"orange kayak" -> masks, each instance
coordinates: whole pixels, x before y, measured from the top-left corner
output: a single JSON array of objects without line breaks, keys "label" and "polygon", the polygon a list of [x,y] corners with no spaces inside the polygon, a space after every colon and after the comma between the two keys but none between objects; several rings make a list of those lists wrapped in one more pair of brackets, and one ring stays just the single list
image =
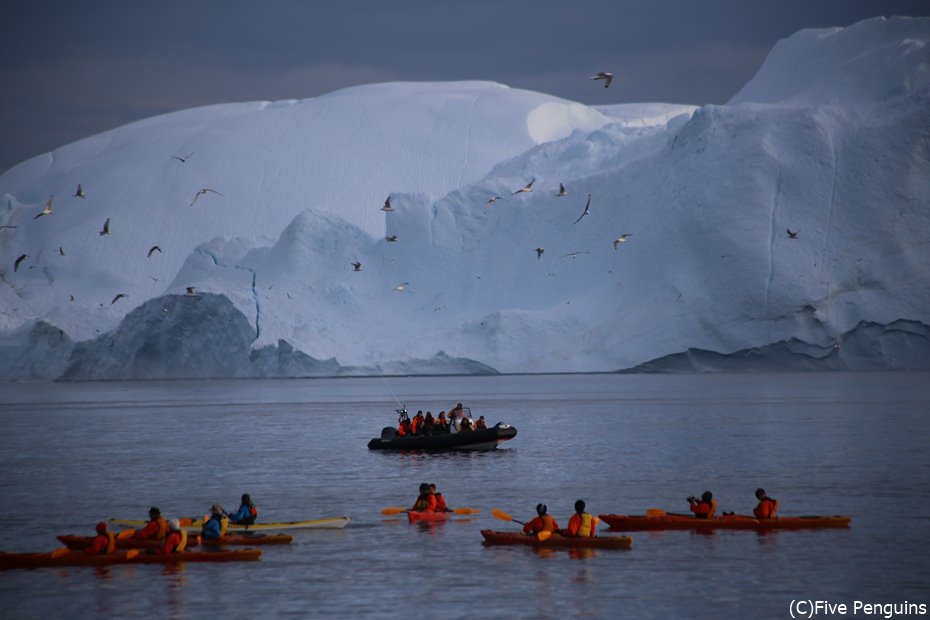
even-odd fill
[{"label": "orange kayak", "polygon": [[242,549],[227,551],[186,551],[179,553],[169,554],[138,552],[138,550],[117,551],[112,554],[88,555],[81,551],[70,550],[63,553],[56,552],[36,553],[12,553],[0,552],[0,569],[35,568],[69,566],[103,566],[115,564],[170,564],[182,562],[222,562],[259,560],[262,552],[258,549]]},{"label": "orange kayak", "polygon": [[[292,536],[284,534],[256,534],[252,535],[236,534],[228,534],[220,540],[213,540],[203,539],[199,536],[189,536],[186,547],[191,548],[200,545],[210,546],[229,545],[241,546],[290,544],[293,540]],[[122,539],[116,538],[117,549],[159,549],[162,545],[158,541],[149,539],[126,538]],[[89,536],[59,535],[57,539],[70,549],[82,550],[91,545],[93,538]]]},{"label": "orange kayak", "polygon": [[779,517],[761,520],[749,515],[729,515],[705,519],[700,519],[688,514],[667,513],[662,515],[627,515],[607,514],[599,515],[599,518],[613,530],[628,531],[669,530],[684,530],[691,529],[702,530],[725,529],[766,531],[771,530],[822,529],[827,528],[848,528],[852,518],[848,516],[813,516]]},{"label": "orange kayak", "polygon": [[486,544],[493,545],[505,545],[520,544],[538,547],[559,547],[582,548],[613,549],[629,549],[632,545],[632,538],[627,536],[589,537],[565,537],[558,534],[554,534],[548,538],[540,540],[535,536],[526,535],[521,532],[504,532],[489,530],[480,530]]},{"label": "orange kayak", "polygon": [[414,511],[407,511],[408,521],[411,523],[418,522],[435,522],[446,521],[452,513],[448,512],[420,511]]}]

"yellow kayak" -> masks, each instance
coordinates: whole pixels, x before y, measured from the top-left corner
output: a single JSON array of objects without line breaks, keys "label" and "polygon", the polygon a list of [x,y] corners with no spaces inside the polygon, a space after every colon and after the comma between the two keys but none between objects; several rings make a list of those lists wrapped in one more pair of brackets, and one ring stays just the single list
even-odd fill
[{"label": "yellow kayak", "polygon": [[[272,531],[294,529],[341,529],[346,527],[350,520],[348,516],[337,517],[303,521],[255,523],[251,525],[229,524],[228,531],[237,532]],[[203,524],[203,519],[184,518],[180,520],[181,526],[189,532],[200,532]],[[120,519],[110,518],[109,523],[138,529],[142,527],[148,522],[143,520]]]}]

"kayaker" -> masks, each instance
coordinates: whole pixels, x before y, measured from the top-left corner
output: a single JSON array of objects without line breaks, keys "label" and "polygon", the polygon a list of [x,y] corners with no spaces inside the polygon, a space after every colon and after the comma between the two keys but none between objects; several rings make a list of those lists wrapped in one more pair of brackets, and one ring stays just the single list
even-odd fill
[{"label": "kayaker", "polygon": [[85,553],[91,555],[112,554],[116,548],[116,540],[115,535],[107,530],[107,524],[104,522],[99,522],[96,526],[95,530],[97,535],[93,540],[90,546],[85,549]]},{"label": "kayaker", "polygon": [[162,548],[163,554],[180,553],[186,548],[187,540],[187,532],[181,528],[179,519],[171,519],[168,523],[169,530]]},{"label": "kayaker", "polygon": [[227,515],[230,523],[246,525],[250,525],[254,524],[258,513],[257,508],[251,499],[249,494],[243,494],[241,498],[241,504],[237,512],[232,515]]},{"label": "kayaker", "polygon": [[541,503],[536,506],[537,517],[526,523],[523,528],[523,533],[531,535],[537,535],[541,532],[545,531],[554,533],[559,530],[558,524],[552,517],[547,514],[547,506]]},{"label": "kayaker", "polygon": [[481,417],[480,415],[477,421],[476,421],[474,426],[475,430],[486,430],[487,428],[484,418],[483,414]]},{"label": "kayaker", "polygon": [[222,506],[218,504],[214,504],[211,508],[211,515],[205,516],[202,528],[202,534],[204,539],[213,540],[217,540],[221,538],[225,535],[228,523],[228,519],[224,514]]},{"label": "kayaker", "polygon": [[770,519],[774,518],[778,507],[778,501],[767,496],[766,492],[762,488],[758,488],[755,492],[755,497],[759,500],[759,504],[753,509],[753,513],[757,519]]},{"label": "kayaker", "polygon": [[702,495],[700,500],[693,496],[687,498],[691,511],[696,518],[705,519],[714,517],[717,509],[717,503],[710,491],[706,491]]},{"label": "kayaker", "polygon": [[134,534],[134,538],[141,539],[162,541],[166,537],[168,526],[167,522],[162,516],[158,507],[152,506],[149,511],[149,520],[143,528],[139,530]]},{"label": "kayaker", "polygon": [[417,512],[431,512],[435,510],[436,504],[436,499],[430,492],[430,485],[426,483],[421,483],[419,487],[419,495],[411,510]]},{"label": "kayaker", "polygon": [[560,532],[563,536],[572,537],[594,537],[596,527],[599,522],[598,518],[585,512],[586,503],[580,499],[575,502],[575,513],[569,520],[567,529]]},{"label": "kayaker", "polygon": [[429,490],[435,502],[435,506],[434,510],[437,512],[452,512],[451,509],[448,509],[446,502],[442,494],[437,491],[437,487],[435,483],[431,483],[429,486]]}]

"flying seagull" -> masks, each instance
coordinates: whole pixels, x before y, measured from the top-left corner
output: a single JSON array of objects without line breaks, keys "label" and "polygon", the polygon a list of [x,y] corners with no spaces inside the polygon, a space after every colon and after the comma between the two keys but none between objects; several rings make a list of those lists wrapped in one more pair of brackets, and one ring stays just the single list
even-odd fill
[{"label": "flying seagull", "polygon": [[110,219],[111,218],[106,218],[105,222],[104,223],[103,228],[99,233],[100,236],[109,235],[110,233],[109,227]]},{"label": "flying seagull", "polygon": [[189,158],[193,155],[193,151],[191,153],[184,157],[183,158],[178,156],[173,156],[171,157],[178,160],[182,163],[186,163]]},{"label": "flying seagull", "polygon": [[14,225],[0,225],[0,229],[14,229],[18,227]]},{"label": "flying seagull", "polygon": [[61,256],[65,256],[65,251],[64,253],[63,247],[60,246],[59,249],[59,255]]},{"label": "flying seagull", "polygon": [[362,265],[359,261],[355,261],[351,263],[353,265],[355,273],[356,272],[358,272],[362,270]]},{"label": "flying seagull", "polygon": [[589,214],[589,209],[591,201],[591,194],[588,194],[587,202],[585,206],[584,210],[577,220],[572,224],[577,224],[583,217]]},{"label": "flying seagull", "polygon": [[49,215],[53,213],[52,205],[54,197],[55,196],[51,196],[47,202],[43,210],[33,218],[37,219],[45,215]]},{"label": "flying seagull", "polygon": [[404,282],[394,287],[392,290],[397,292],[401,292],[405,291],[406,286],[408,286],[410,282]]},{"label": "flying seagull", "polygon": [[789,238],[794,239],[798,238],[799,230],[794,232],[793,233],[790,229],[786,229],[787,234]]},{"label": "flying seagull", "polygon": [[519,193],[530,192],[532,191],[532,186],[535,182],[535,178],[533,178],[527,185],[520,189],[512,193],[514,195]]},{"label": "flying seagull", "polygon": [[499,196],[493,196],[488,200],[484,206],[485,209],[491,207],[494,202],[501,199],[501,197]]},{"label": "flying seagull", "polygon": [[574,259],[579,255],[582,254],[588,254],[591,252],[587,251],[574,251],[562,256],[562,258],[566,258],[566,257]]},{"label": "flying seagull", "polygon": [[389,242],[396,242],[398,239],[397,235],[389,235],[391,236],[387,236],[386,239]]},{"label": "flying seagull", "polygon": [[188,286],[190,287],[186,287],[186,289],[185,296],[189,296],[191,297],[196,296],[196,292],[195,287],[194,287]]},{"label": "flying seagull", "polygon": [[604,88],[608,88],[613,78],[612,73],[603,71],[594,75],[589,79],[594,80],[604,80],[605,82]]},{"label": "flying seagull", "polygon": [[82,188],[80,182],[77,186],[76,193],[72,196],[75,197],[86,198],[86,195]]},{"label": "flying seagull", "polygon": [[394,208],[391,206],[390,201],[390,194],[385,201],[385,202],[381,210],[387,212],[394,211]]},{"label": "flying seagull", "polygon": [[27,254],[22,254],[15,260],[14,265],[14,272],[16,272],[17,271],[19,266],[28,256]]},{"label": "flying seagull", "polygon": [[567,195],[568,194],[563,184],[561,182],[559,185],[559,191],[557,195],[555,196],[559,197],[562,197]]},{"label": "flying seagull", "polygon": [[546,250],[542,247],[538,247],[534,250],[537,254],[537,260],[539,260],[544,252]]},{"label": "flying seagull", "polygon": [[617,239],[613,241],[613,248],[617,251],[619,244],[626,242],[627,238],[628,237],[633,235],[630,233],[626,233],[620,235]]},{"label": "flying seagull", "polygon": [[223,196],[222,194],[210,188],[203,188],[198,190],[195,195],[190,205],[190,206],[194,206],[199,197],[207,193],[207,192],[211,192],[221,196]]},{"label": "flying seagull", "polygon": [[151,257],[152,254],[157,251],[157,252],[162,253],[162,251],[160,247],[156,245],[150,248],[147,254],[147,257]]},{"label": "flying seagull", "polygon": [[117,301],[120,299],[129,296],[126,294],[121,293],[119,294],[118,294],[112,299],[111,304],[112,305]]}]

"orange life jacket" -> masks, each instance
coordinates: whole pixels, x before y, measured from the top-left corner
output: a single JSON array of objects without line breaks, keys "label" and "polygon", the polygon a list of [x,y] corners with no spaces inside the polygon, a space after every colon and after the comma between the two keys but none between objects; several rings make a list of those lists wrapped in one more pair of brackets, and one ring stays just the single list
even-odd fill
[{"label": "orange life jacket", "polygon": [[441,493],[436,493],[434,496],[436,505],[434,510],[443,512],[447,510],[446,502],[444,498]]},{"label": "orange life jacket", "polygon": [[90,555],[111,554],[116,550],[116,538],[114,533],[110,532],[105,532],[107,533],[97,535],[94,539],[89,547],[85,549],[85,552]]},{"label": "orange life jacket", "polygon": [[164,554],[179,553],[185,550],[188,540],[188,535],[187,531],[183,529],[179,531],[172,531],[168,533],[162,550]]},{"label": "orange life jacket", "polygon": [[559,529],[555,520],[550,515],[544,515],[542,516],[538,516],[524,525],[523,532],[529,534],[537,534],[542,531],[555,532]]},{"label": "orange life jacket", "polygon": [[160,516],[159,518],[148,522],[145,526],[133,536],[137,538],[149,539],[161,541],[165,538],[168,529],[167,520]]},{"label": "orange life jacket", "polygon": [[778,505],[778,501],[767,497],[766,497],[752,510],[757,519],[770,519],[774,518]]},{"label": "orange life jacket", "polygon": [[570,518],[568,529],[569,536],[586,537],[594,537],[596,525],[599,523],[599,519],[588,513],[577,513]]},{"label": "orange life jacket", "polygon": [[717,501],[713,498],[710,503],[699,501],[691,503],[690,508],[697,518],[710,518],[715,515],[717,507]]}]

